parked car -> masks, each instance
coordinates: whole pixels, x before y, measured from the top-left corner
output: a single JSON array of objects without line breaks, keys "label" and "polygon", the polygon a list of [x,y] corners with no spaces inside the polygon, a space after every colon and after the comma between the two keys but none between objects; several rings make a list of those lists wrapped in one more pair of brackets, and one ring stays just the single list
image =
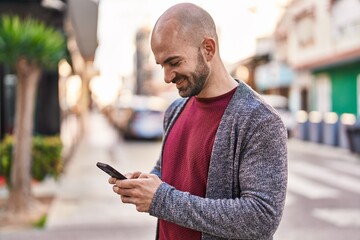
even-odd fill
[{"label": "parked car", "polygon": [[274,107],[277,112],[278,112],[284,123],[287,129],[288,135],[288,137],[291,137],[294,130],[296,126],[296,120],[294,115],[290,110],[289,112],[288,104],[288,100],[286,97],[279,95],[274,95],[270,94],[268,95],[261,95],[264,100],[273,107]]},{"label": "parked car", "polygon": [[146,96],[134,95],[132,96],[127,96],[119,100],[119,108],[131,113],[127,116],[129,116],[126,120],[124,128],[120,129],[123,135],[124,139],[129,140],[158,140],[162,139],[163,133],[163,122],[164,112],[167,105],[166,101],[160,97],[150,96]]}]

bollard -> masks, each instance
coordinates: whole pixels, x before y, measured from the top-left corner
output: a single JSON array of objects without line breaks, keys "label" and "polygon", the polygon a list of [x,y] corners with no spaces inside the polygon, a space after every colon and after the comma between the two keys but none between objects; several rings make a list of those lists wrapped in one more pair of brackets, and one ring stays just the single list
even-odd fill
[{"label": "bollard", "polygon": [[309,136],[309,140],[316,143],[322,143],[323,141],[322,137],[323,127],[323,120],[322,115],[320,112],[316,111],[311,111],[309,114],[309,127],[308,132]]},{"label": "bollard", "polygon": [[340,116],[339,129],[339,146],[343,148],[349,148],[349,143],[346,131],[346,128],[355,124],[356,120],[356,118],[354,114],[345,113]]},{"label": "bollard", "polygon": [[323,125],[323,143],[327,145],[336,146],[337,146],[339,142],[338,135],[339,119],[338,115],[334,112],[327,112],[324,114]]},{"label": "bollard", "polygon": [[347,126],[346,130],[349,143],[350,150],[351,152],[360,154],[360,118],[359,121],[355,122],[355,124],[348,126]]},{"label": "bollard", "polygon": [[295,137],[301,140],[302,140],[306,141],[309,140],[308,131],[308,114],[306,111],[302,110],[296,112],[296,124]]}]

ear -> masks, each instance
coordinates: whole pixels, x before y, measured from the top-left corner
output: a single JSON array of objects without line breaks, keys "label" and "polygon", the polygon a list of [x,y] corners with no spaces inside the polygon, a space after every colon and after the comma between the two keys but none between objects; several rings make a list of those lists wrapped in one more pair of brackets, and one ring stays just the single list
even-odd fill
[{"label": "ear", "polygon": [[210,38],[206,38],[203,42],[203,47],[205,55],[205,57],[208,61],[212,59],[215,54],[216,50],[216,43],[214,39]]}]

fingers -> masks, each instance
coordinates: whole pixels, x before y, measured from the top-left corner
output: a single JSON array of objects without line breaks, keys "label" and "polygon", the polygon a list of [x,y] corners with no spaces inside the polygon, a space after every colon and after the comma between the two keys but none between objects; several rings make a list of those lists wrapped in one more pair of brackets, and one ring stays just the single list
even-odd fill
[{"label": "fingers", "polygon": [[128,196],[121,196],[121,200],[123,203],[134,204],[136,203],[134,202],[133,202],[132,198]]},{"label": "fingers", "polygon": [[117,179],[112,177],[110,177],[108,181],[110,185],[111,184],[115,184]]},{"label": "fingers", "polygon": [[[135,179],[140,177],[143,173],[139,172],[141,171],[135,171],[137,172],[129,173],[125,174],[125,176],[129,179]],[[110,185],[111,184],[115,184],[118,179],[111,177],[110,177],[108,181]]]},{"label": "fingers", "polygon": [[113,191],[119,195],[120,195],[121,200],[123,203],[136,205],[135,206],[138,212],[148,212],[150,208],[151,201],[152,197],[151,199],[144,198],[144,197],[136,188],[126,189],[120,188],[116,185],[113,186]]},{"label": "fingers", "polygon": [[130,179],[121,180],[115,179],[115,181],[114,183],[112,178],[111,181],[114,185],[113,186],[113,191],[117,194],[123,196],[132,196],[136,194],[134,192],[139,190],[141,188],[138,181]]},{"label": "fingers", "polygon": [[135,189],[133,188],[122,188],[115,184],[113,187],[113,191],[119,195],[124,196],[133,196],[135,195],[134,192]]},{"label": "fingers", "polygon": [[[113,191],[117,194],[121,196],[121,202],[126,203],[134,204],[139,212],[145,212],[149,211],[152,200],[155,193],[158,188],[162,182],[159,177],[153,174],[137,173],[132,175],[138,177],[135,179],[116,180],[113,186]],[[114,182],[114,179],[110,179],[109,182]]]},{"label": "fingers", "polygon": [[142,173],[139,171],[135,171],[137,172],[130,173],[127,177],[130,179],[132,179],[139,178],[139,177]]},{"label": "fingers", "polygon": [[149,177],[151,174],[146,173],[142,173],[137,177],[140,178],[149,178]]}]

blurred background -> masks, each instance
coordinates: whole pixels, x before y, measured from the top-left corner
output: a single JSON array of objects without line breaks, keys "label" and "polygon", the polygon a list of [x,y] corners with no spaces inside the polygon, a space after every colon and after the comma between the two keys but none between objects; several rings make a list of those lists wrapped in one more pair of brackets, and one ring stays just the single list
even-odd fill
[{"label": "blurred background", "polygon": [[[107,162],[124,172],[139,170],[149,172],[161,152],[163,110],[178,96],[176,87],[164,83],[162,68],[155,64],[149,41],[151,30],[157,19],[167,8],[182,1],[136,0],[0,0],[1,29],[0,30],[0,239],[114,239],[153,239],[157,221],[146,214],[137,213],[134,207],[122,204],[107,183],[108,177],[94,166],[97,161]],[[220,54],[232,76],[245,82],[278,110],[288,130],[289,142],[289,181],[288,196],[283,220],[275,236],[276,240],[307,239],[359,239],[360,229],[360,0],[242,0],[234,1],[196,0],[190,1],[202,7],[212,15],[217,25],[220,43]],[[25,44],[29,30],[10,35],[29,18],[36,19],[59,34],[63,39],[63,49],[56,52],[56,67],[50,67],[41,61],[50,55],[39,46],[54,45],[51,33],[41,44],[38,36],[29,44]],[[3,16],[17,16],[25,21],[11,29]],[[31,82],[32,70],[41,69],[37,82],[27,86],[21,82]],[[20,60],[25,54],[29,69],[21,75]],[[35,88],[33,100],[28,100],[27,89]],[[23,108],[17,106],[23,101]]]}]

